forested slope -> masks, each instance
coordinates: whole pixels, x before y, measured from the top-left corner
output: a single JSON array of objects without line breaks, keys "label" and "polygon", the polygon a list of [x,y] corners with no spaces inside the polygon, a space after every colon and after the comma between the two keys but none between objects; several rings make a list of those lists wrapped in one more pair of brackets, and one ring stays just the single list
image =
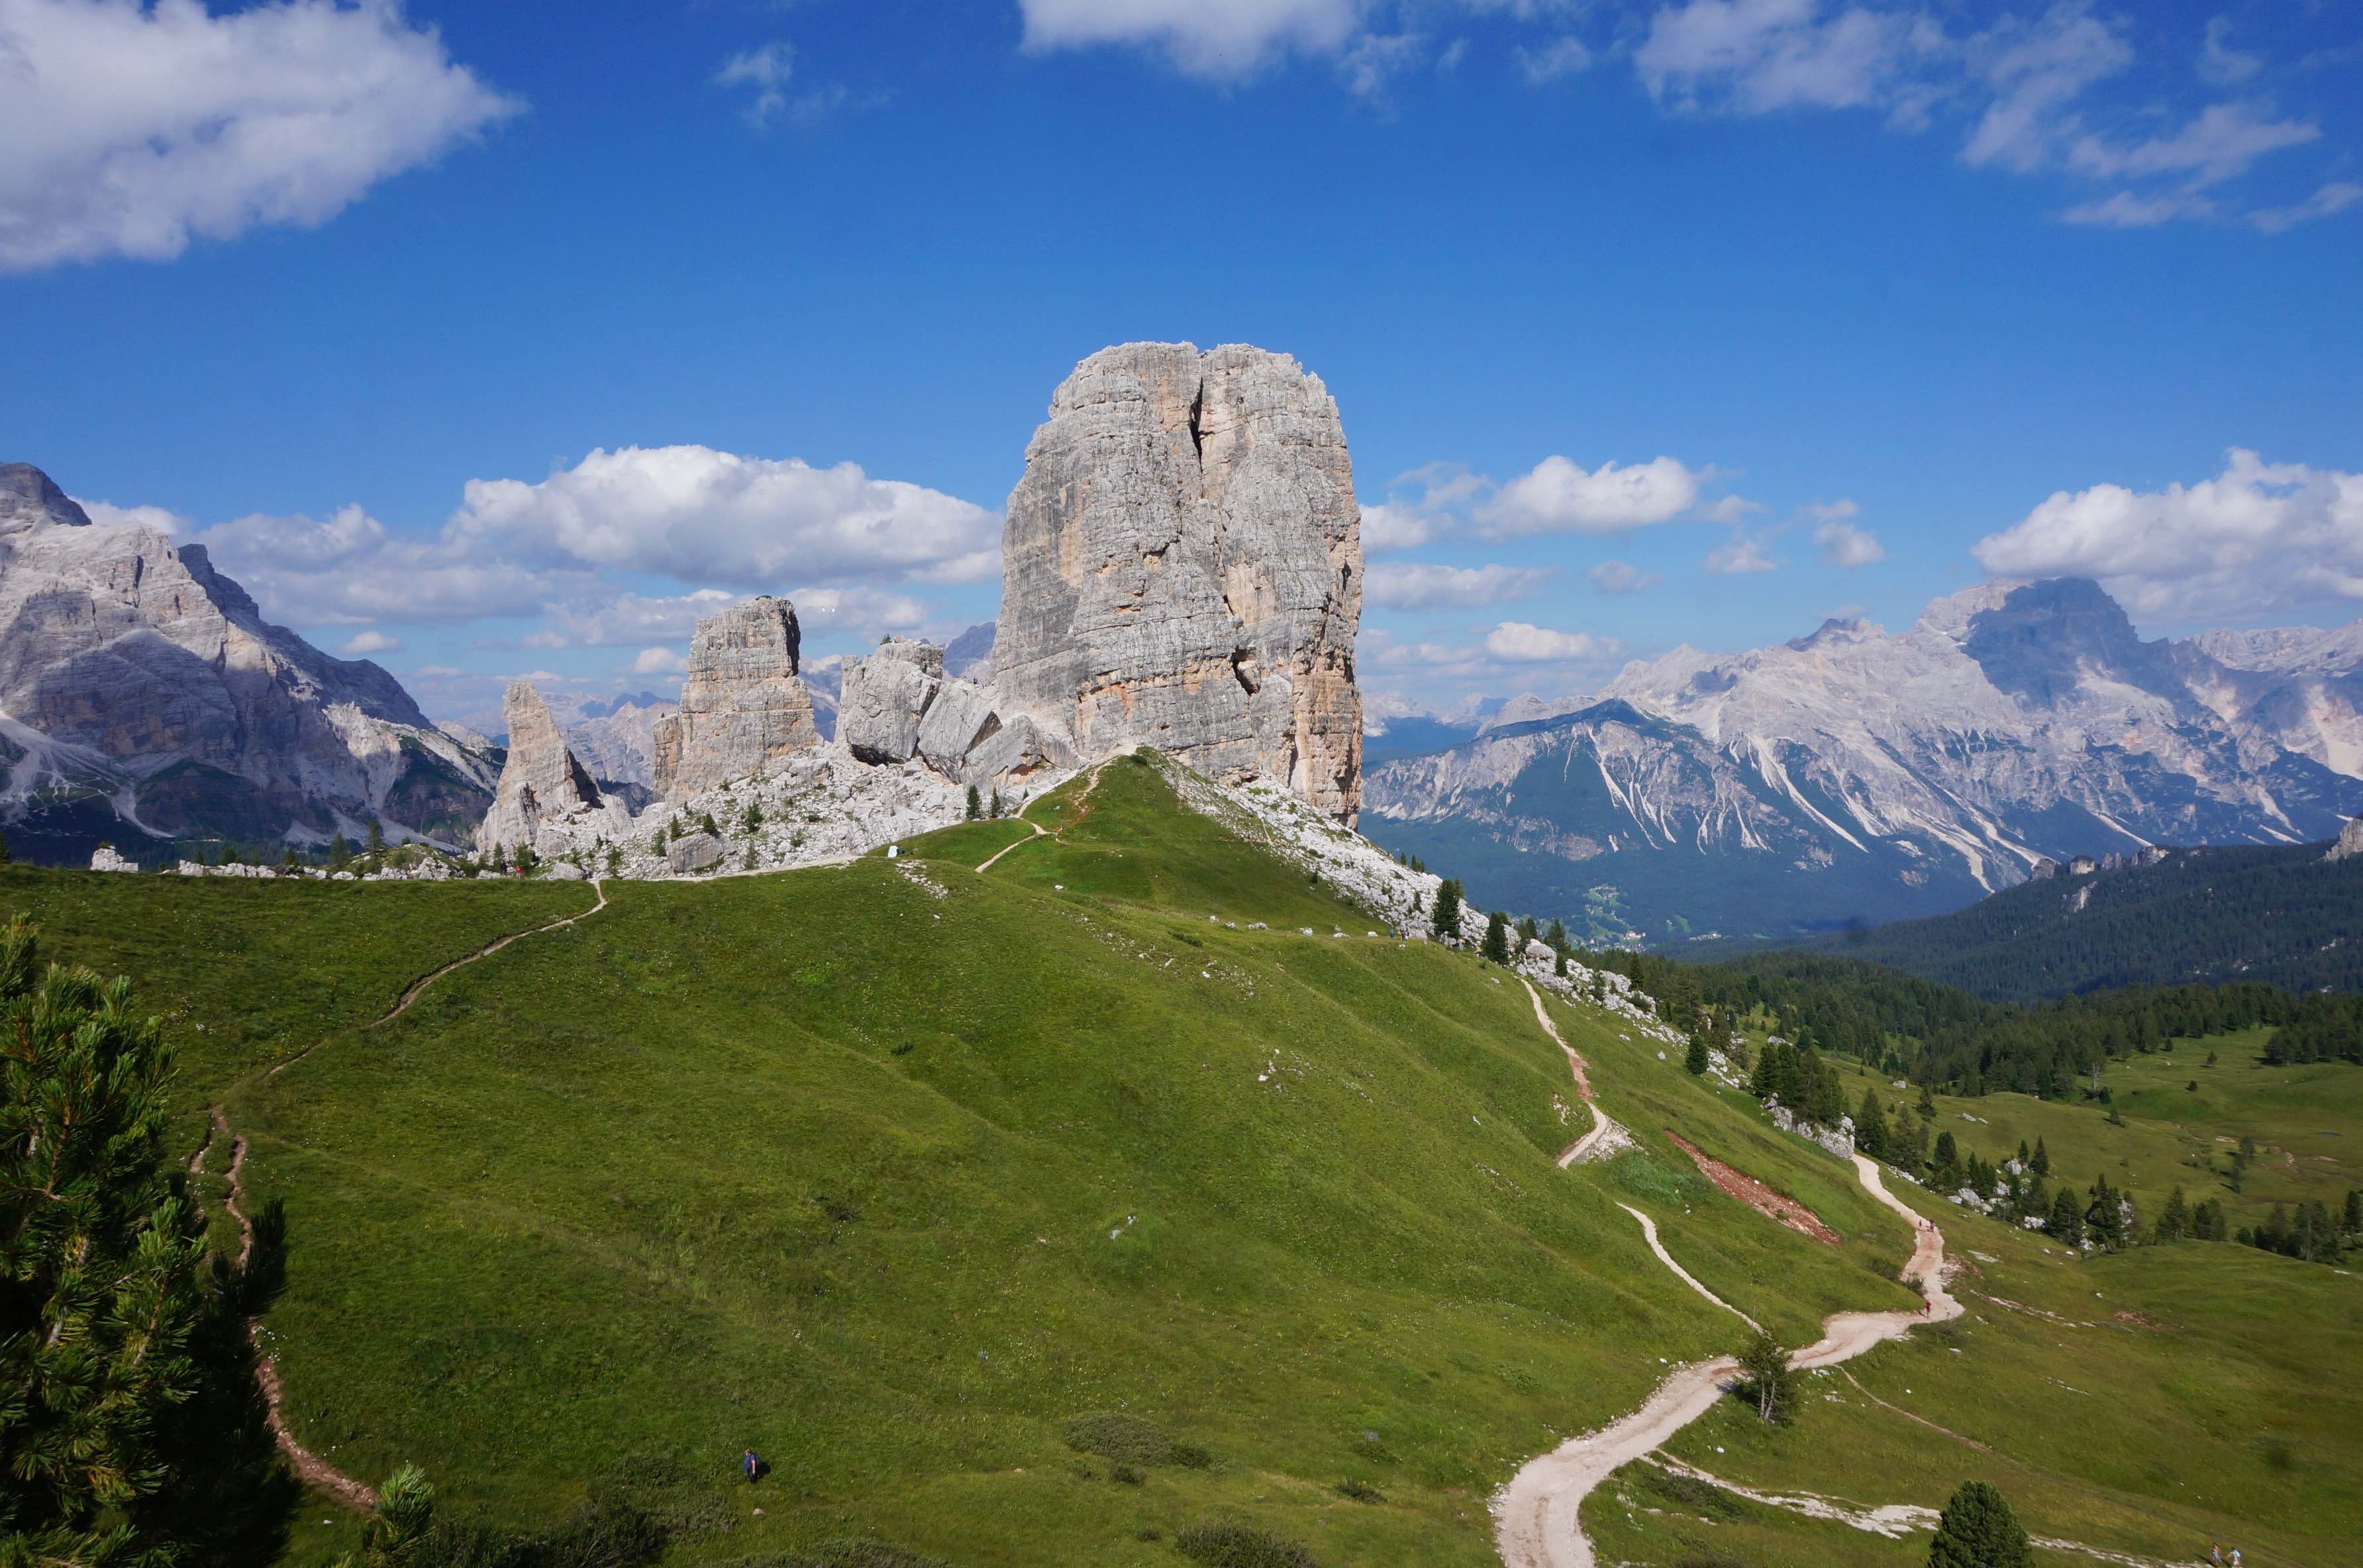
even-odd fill
[{"label": "forested slope", "polygon": [[1804,951],[1839,955],[1891,967],[1994,1000],[2029,1000],[2107,988],[2249,980],[2293,991],[2363,989],[2363,857],[2327,863],[2325,845],[2178,849],[2158,864],[2049,878],[2008,889],[1957,912],[1797,944]]}]

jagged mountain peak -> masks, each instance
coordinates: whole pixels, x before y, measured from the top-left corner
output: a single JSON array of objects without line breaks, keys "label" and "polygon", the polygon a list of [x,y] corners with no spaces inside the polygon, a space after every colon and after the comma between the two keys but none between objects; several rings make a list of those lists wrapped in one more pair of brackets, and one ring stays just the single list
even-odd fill
[{"label": "jagged mountain peak", "polygon": [[25,462],[0,463],[0,536],[50,525],[90,527],[89,515],[41,469]]}]

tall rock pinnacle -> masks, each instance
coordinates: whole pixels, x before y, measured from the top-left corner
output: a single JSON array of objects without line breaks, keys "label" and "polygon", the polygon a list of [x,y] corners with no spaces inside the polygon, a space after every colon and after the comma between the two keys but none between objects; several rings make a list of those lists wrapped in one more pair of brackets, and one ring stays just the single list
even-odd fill
[{"label": "tall rock pinnacle", "polygon": [[655,790],[660,796],[675,801],[727,781],[759,773],[772,761],[795,750],[819,744],[811,694],[800,678],[800,627],[791,601],[765,596],[732,607],[697,623],[678,714],[660,721],[655,733]]},{"label": "tall rock pinnacle", "polygon": [[628,814],[604,801],[586,770],[571,752],[543,698],[528,682],[517,681],[505,688],[503,712],[508,733],[506,758],[496,787],[494,802],[477,831],[477,845],[483,851],[534,844],[542,825],[571,828],[595,816],[618,835],[628,826]]},{"label": "tall rock pinnacle", "polygon": [[1107,348],[1086,359],[1058,390],[1032,444],[1005,521],[1004,599],[991,678],[1009,710],[1028,713],[1088,760],[1135,743],[1155,745],[1224,781],[1270,778],[1348,823],[1360,805],[1361,722],[1353,663],[1363,564],[1350,463],[1334,399],[1291,358],[1236,344],[1200,353],[1193,345],[1139,343]]}]

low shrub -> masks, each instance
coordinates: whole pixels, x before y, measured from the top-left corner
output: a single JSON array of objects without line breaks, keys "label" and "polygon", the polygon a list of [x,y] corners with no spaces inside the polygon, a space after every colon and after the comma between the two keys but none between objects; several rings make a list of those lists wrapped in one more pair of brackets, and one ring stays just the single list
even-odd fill
[{"label": "low shrub", "polygon": [[1692,1512],[1710,1518],[1728,1520],[1747,1518],[1752,1509],[1747,1500],[1711,1481],[1647,1466],[1641,1468],[1639,1478],[1642,1485],[1656,1496]]},{"label": "low shrub", "polygon": [[1176,1539],[1176,1545],[1185,1556],[1210,1568],[1319,1568],[1318,1559],[1303,1543],[1244,1524],[1207,1521],[1184,1529]]},{"label": "low shrub", "polygon": [[1080,1415],[1069,1420],[1063,1431],[1066,1443],[1077,1452],[1095,1454],[1119,1463],[1145,1467],[1171,1465],[1202,1470],[1211,1464],[1211,1455],[1200,1446],[1178,1441],[1156,1423],[1127,1414],[1106,1412]]},{"label": "low shrub", "polygon": [[1383,1494],[1374,1486],[1354,1478],[1348,1478],[1339,1483],[1336,1489],[1341,1495],[1354,1501],[1375,1504],[1384,1501]]}]

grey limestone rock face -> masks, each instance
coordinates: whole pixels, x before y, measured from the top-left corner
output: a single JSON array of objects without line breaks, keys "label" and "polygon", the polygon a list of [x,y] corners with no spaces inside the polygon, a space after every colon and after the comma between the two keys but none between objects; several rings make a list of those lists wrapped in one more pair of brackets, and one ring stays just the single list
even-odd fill
[{"label": "grey limestone rock face", "polygon": [[0,463],[0,535],[17,534],[31,528],[51,525],[88,527],[92,522],[82,507],[67,496],[41,469],[26,463]]},{"label": "grey limestone rock face", "polygon": [[395,838],[405,831],[463,838],[489,801],[493,770],[487,756],[435,728],[394,678],[373,663],[331,658],[285,628],[266,624],[250,594],[215,569],[205,548],[148,527],[95,525],[37,468],[0,464],[0,723],[15,766],[0,792],[0,814],[15,815],[31,798],[103,798],[132,830],[161,835],[216,834],[243,840],[327,838],[378,816]]},{"label": "grey limestone rock face", "polygon": [[1201,353],[1192,345],[1137,343],[1093,354],[1059,387],[1032,443],[1005,520],[1004,599],[990,668],[1008,716],[1023,712],[1089,761],[1137,743],[1157,746],[1222,781],[1276,780],[1333,817],[1352,822],[1360,803],[1361,722],[1353,661],[1363,565],[1350,464],[1335,403],[1320,381],[1288,357],[1237,344]]},{"label": "grey limestone rock face", "polygon": [[863,658],[846,662],[843,674],[838,735],[856,758],[873,764],[899,762],[917,754],[920,725],[943,680],[944,650],[928,643],[892,636]]},{"label": "grey limestone rock face", "polygon": [[508,751],[492,804],[478,830],[476,843],[483,852],[544,841],[546,829],[574,830],[594,818],[613,818],[616,836],[628,830],[628,815],[604,801],[587,772],[571,753],[544,700],[528,682],[511,683],[504,694],[504,716],[508,731]]},{"label": "grey limestone rock face", "polygon": [[996,709],[1000,694],[969,680],[944,679],[920,723],[917,737],[917,754],[924,762],[949,777],[958,777],[971,751],[1002,726]]},{"label": "grey limestone rock face", "polygon": [[2363,817],[2352,818],[2343,825],[2334,845],[2325,856],[2325,861],[2335,863],[2363,853]]},{"label": "grey limestone rock face", "polygon": [[698,872],[713,867],[721,860],[725,846],[719,838],[704,833],[689,834],[673,841],[667,849],[668,863],[674,871],[684,874]]},{"label": "grey limestone rock face", "polygon": [[819,744],[812,696],[799,678],[800,627],[791,601],[764,596],[699,620],[678,712],[655,726],[653,767],[655,790],[664,799],[678,800],[737,778],[750,776],[792,752]]}]

